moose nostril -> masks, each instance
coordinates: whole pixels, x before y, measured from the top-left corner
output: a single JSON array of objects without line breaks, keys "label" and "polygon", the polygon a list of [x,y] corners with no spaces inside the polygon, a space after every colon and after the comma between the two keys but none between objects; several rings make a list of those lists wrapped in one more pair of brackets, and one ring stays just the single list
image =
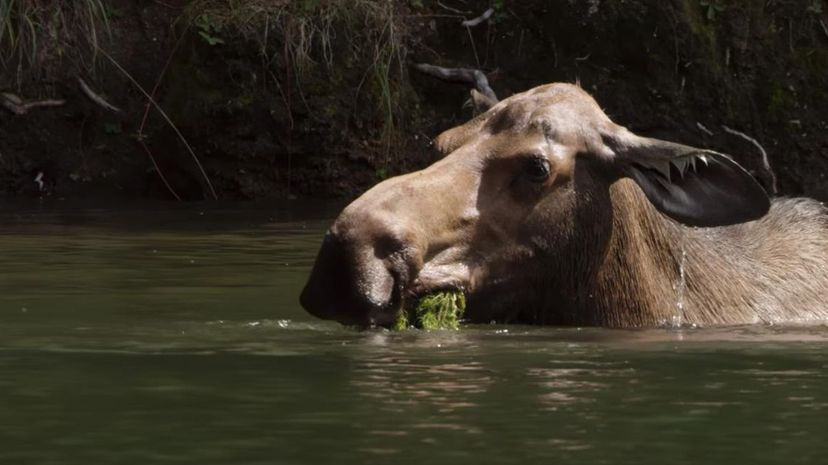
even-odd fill
[{"label": "moose nostril", "polygon": [[392,255],[401,252],[404,248],[404,242],[397,237],[390,235],[383,235],[375,239],[374,246],[374,255],[377,259],[384,260],[388,258]]},{"label": "moose nostril", "polygon": [[392,224],[375,215],[356,221],[348,215],[338,220],[325,237],[305,289],[300,297],[301,304],[310,312],[322,318],[329,318],[344,322],[365,322],[389,317],[401,303],[403,294],[420,269],[418,248],[410,233],[398,224]]}]

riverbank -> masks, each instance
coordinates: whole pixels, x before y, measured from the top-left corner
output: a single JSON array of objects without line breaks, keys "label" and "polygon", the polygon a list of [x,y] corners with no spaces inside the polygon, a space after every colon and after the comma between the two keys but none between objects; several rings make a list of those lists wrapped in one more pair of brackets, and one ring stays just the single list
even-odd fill
[{"label": "riverbank", "polygon": [[[417,62],[482,69],[500,98],[549,81],[578,82],[595,96],[613,119],[637,132],[732,153],[770,189],[773,182],[754,143],[723,128],[743,132],[764,149],[775,172],[780,193],[828,199],[828,30],[825,3],[784,0],[770,2],[673,0],[659,3],[615,0],[580,2],[399,1],[361,0],[350,2],[324,0],[225,2],[215,0],[147,2],[73,0],[48,8],[41,2],[0,2],[0,6],[15,5],[0,31],[0,90],[20,108],[31,102],[64,101],[60,106],[30,107],[22,113],[0,108],[0,194],[9,199],[22,197],[223,200],[273,198],[350,197],[385,177],[426,166],[436,158],[429,141],[442,130],[469,119],[468,89],[417,74],[409,65]],[[459,25],[490,8],[494,14],[473,28]]]}]

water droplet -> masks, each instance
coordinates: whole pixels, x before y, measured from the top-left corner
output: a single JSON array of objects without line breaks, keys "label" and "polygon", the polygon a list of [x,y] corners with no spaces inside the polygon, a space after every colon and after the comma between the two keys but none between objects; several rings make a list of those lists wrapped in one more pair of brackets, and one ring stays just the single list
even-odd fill
[{"label": "water droplet", "polygon": [[680,328],[684,323],[685,316],[684,307],[684,297],[686,286],[686,274],[685,270],[686,266],[686,251],[683,244],[682,249],[681,260],[679,264],[679,280],[677,284],[674,284],[674,287],[677,291],[677,297],[676,308],[677,312],[671,319],[671,326],[674,328]]}]

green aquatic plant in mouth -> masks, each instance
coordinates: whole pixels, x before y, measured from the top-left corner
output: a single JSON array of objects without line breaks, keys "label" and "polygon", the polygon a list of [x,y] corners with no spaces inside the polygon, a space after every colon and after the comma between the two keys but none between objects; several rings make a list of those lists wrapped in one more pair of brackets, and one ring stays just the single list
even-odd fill
[{"label": "green aquatic plant in mouth", "polygon": [[447,329],[458,330],[460,320],[465,310],[466,305],[465,294],[461,291],[442,291],[421,296],[414,306],[402,310],[399,314],[392,329],[396,331],[402,331],[412,326],[426,330]]}]

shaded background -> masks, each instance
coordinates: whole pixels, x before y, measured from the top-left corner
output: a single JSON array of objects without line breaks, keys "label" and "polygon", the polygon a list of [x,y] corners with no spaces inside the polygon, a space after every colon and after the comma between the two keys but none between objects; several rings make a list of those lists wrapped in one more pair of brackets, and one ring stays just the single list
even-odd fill
[{"label": "shaded background", "polygon": [[[617,122],[639,133],[732,153],[767,186],[771,185],[756,146],[721,129],[723,124],[755,138],[767,151],[782,193],[828,199],[828,131],[828,10],[824,0],[591,0],[523,1],[429,0],[161,1],[79,0],[0,0],[0,88],[7,101],[66,100],[63,106],[31,108],[21,115],[0,107],[0,196],[15,197],[162,199],[235,199],[352,196],[385,177],[426,166],[435,159],[429,141],[441,131],[469,119],[468,89],[418,74],[409,65],[418,62],[483,69],[500,98],[551,81],[580,82]],[[151,94],[192,148],[192,155],[169,124],[152,107],[145,118],[148,100],[129,77]],[[490,19],[471,29],[460,25],[461,20],[476,17],[488,8],[495,10]],[[80,88],[79,77],[95,95],[121,109],[117,113],[96,103]]]}]

